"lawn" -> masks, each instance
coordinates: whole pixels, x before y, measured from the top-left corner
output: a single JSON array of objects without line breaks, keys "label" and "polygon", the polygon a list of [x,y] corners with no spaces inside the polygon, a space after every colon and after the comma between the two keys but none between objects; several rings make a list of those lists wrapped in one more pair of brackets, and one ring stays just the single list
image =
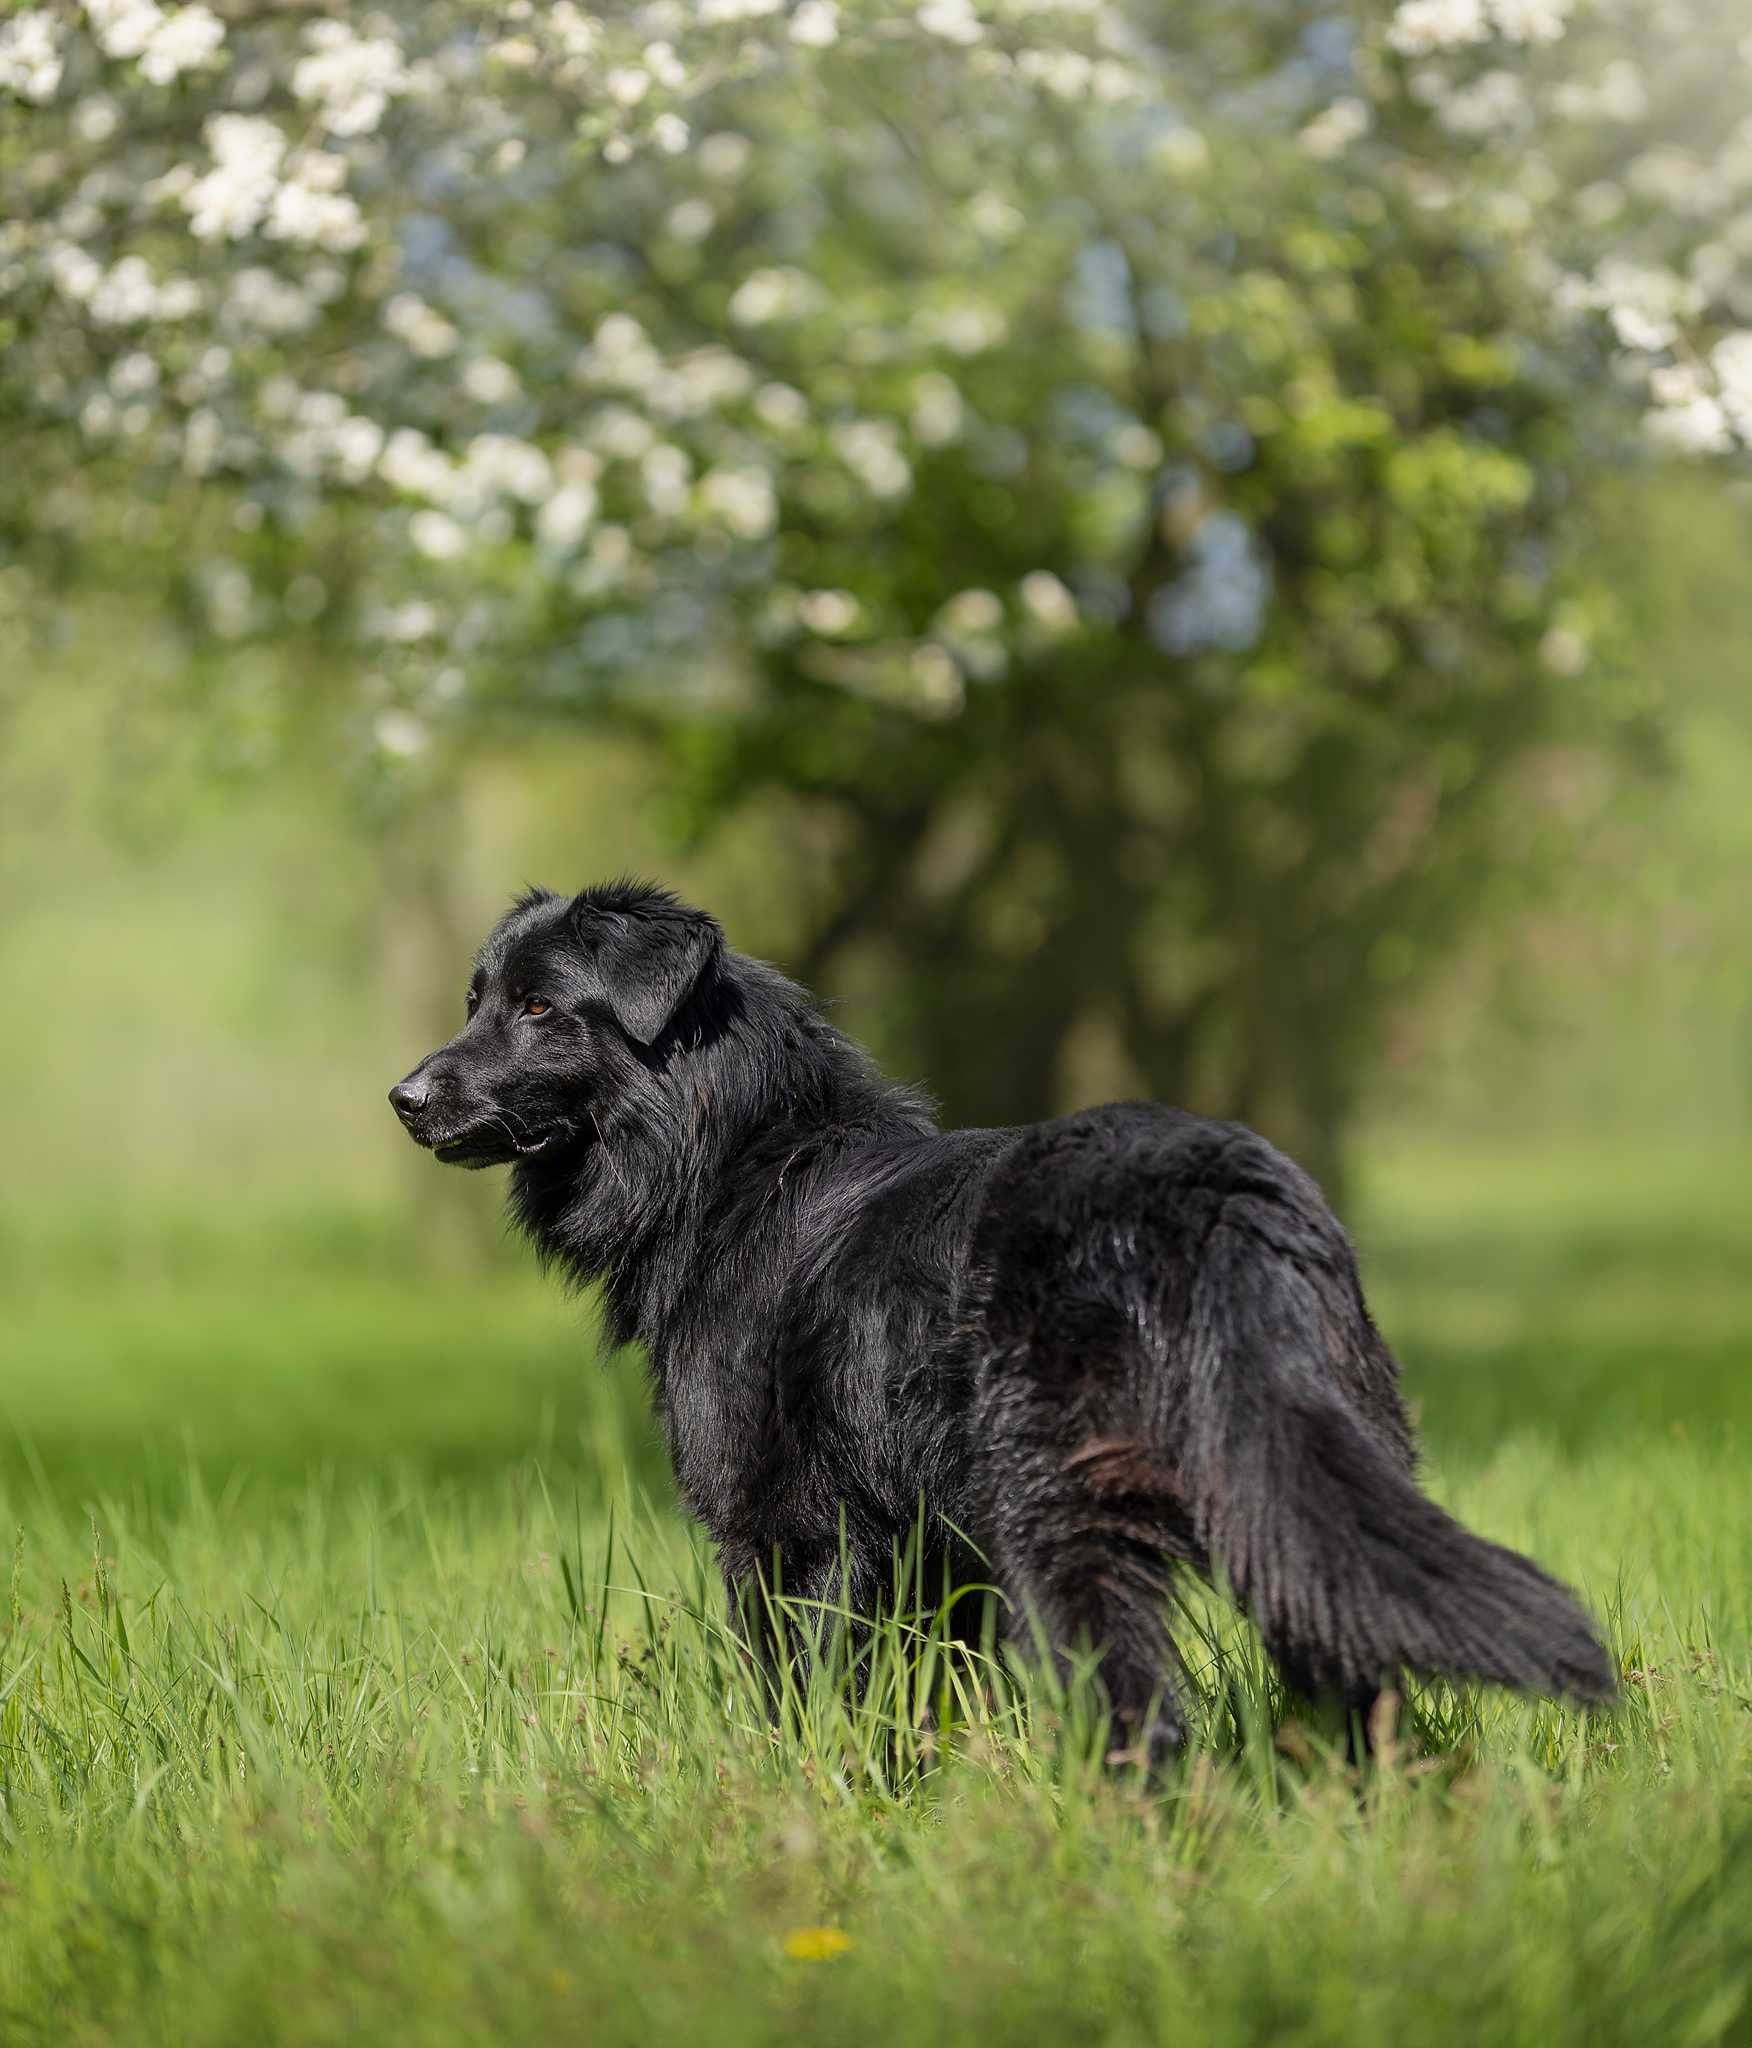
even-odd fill
[{"label": "lawn", "polygon": [[338,1212],[171,1227],[0,1217],[11,1397],[0,1462],[11,1593],[0,1621],[0,2041],[15,2042],[905,2041],[1661,2044],[1752,2042],[1752,1283],[1742,1218],[1745,1163],[1422,1158],[1383,1154],[1357,1203],[1368,1277],[1425,1419],[1434,1490],[1487,1534],[1535,1549],[1605,1616],[1626,1679],[1619,1709],[1594,1718],[1492,1692],[1416,1691],[1371,1771],[1349,1770],[1332,1730],[1284,1708],[1248,1634],[1208,1602],[1189,1602],[1181,1632],[1200,1682],[1198,1754],[1163,1788],[1103,1776],[1093,1703],[947,1658],[928,1628],[882,1631],[859,1703],[822,1679],[771,1728],[719,1623],[711,1558],[674,1515],[631,1360],[597,1361],[586,1314],[521,1268],[433,1279],[392,1222]]}]

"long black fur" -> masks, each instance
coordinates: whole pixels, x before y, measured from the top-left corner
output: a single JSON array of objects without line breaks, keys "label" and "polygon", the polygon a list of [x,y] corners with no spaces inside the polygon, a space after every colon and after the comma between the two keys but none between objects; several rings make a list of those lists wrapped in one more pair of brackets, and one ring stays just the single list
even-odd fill
[{"label": "long black fur", "polygon": [[1035,1630],[1060,1654],[1097,1646],[1117,1725],[1154,1757],[1184,1739],[1178,1667],[1166,1623],[1168,1582],[1178,1566],[1227,1581],[1291,1683],[1363,1710],[1401,1667],[1601,1701],[1615,1690],[1610,1662],[1572,1596],[1525,1558],[1471,1534],[1420,1493],[1395,1361],[1367,1313],[1349,1240],[1308,1176],[1251,1130],[1143,1102],[1112,1105],[1025,1128],[941,1132],[924,1098],[888,1080],[795,983],[726,947],[717,923],[659,889],[619,882],[568,898],[535,891],[517,902],[481,950],[464,1030],[391,1092],[414,1138],[457,1164],[513,1163],[512,1211],[547,1259],[601,1289],[612,1336],[643,1343],[681,1494],[716,1542],[733,1600],[778,1568],[787,1593],[877,1607],[924,1504],[932,1580],[995,1582],[1024,1641]]}]

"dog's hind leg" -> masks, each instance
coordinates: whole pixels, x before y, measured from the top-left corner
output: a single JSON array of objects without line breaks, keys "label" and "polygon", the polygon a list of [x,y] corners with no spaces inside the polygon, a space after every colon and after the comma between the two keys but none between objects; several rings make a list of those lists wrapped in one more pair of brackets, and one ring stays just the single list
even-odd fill
[{"label": "dog's hind leg", "polygon": [[1079,1651],[1100,1651],[1100,1679],[1112,1712],[1111,1761],[1162,1765],[1185,1741],[1182,1667],[1168,1624],[1170,1581],[1176,1559],[1193,1556],[1192,1529],[1178,1502],[1176,1472],[1145,1435],[1108,1407],[1104,1375],[1081,1368],[1067,1377],[1041,1368],[1039,1358],[1013,1359],[987,1382],[980,1405],[980,1457],[985,1483],[984,1537],[997,1586],[1009,1604],[1008,1634],[1025,1647],[1037,1636],[1065,1671]]}]

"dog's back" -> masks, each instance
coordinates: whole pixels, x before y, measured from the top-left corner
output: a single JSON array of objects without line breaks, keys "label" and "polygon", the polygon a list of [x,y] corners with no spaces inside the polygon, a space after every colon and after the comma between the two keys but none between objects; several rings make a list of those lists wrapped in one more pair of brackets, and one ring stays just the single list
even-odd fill
[{"label": "dog's back", "polygon": [[1251,1614],[1286,1678],[1305,1691],[1335,1694],[1365,1719],[1382,1682],[1401,1668],[1601,1700],[1614,1691],[1612,1668],[1575,1600],[1527,1559],[1470,1534],[1417,1489],[1413,1433],[1399,1393],[1397,1363],[1367,1314],[1350,1243],[1310,1178],[1255,1133],[1144,1104],[1111,1106],[1029,1131],[992,1175],[976,1234],[969,1316],[978,1366],[970,1440],[982,1447],[983,1488],[976,1516],[1000,1583],[1065,1646],[1084,1636],[1105,1646],[1104,1675],[1119,1716],[1151,1753],[1179,1740],[1174,1653],[1164,1615],[1167,1574],[1177,1562],[1222,1579]]}]

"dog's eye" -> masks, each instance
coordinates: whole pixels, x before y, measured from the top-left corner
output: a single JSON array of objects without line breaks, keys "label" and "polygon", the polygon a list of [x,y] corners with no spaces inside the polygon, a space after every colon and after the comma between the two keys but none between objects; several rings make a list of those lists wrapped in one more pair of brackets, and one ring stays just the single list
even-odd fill
[{"label": "dog's eye", "polygon": [[540,1017],[548,1013],[551,1007],[549,1001],[537,996],[531,996],[523,1003],[523,1014],[530,1017]]}]

